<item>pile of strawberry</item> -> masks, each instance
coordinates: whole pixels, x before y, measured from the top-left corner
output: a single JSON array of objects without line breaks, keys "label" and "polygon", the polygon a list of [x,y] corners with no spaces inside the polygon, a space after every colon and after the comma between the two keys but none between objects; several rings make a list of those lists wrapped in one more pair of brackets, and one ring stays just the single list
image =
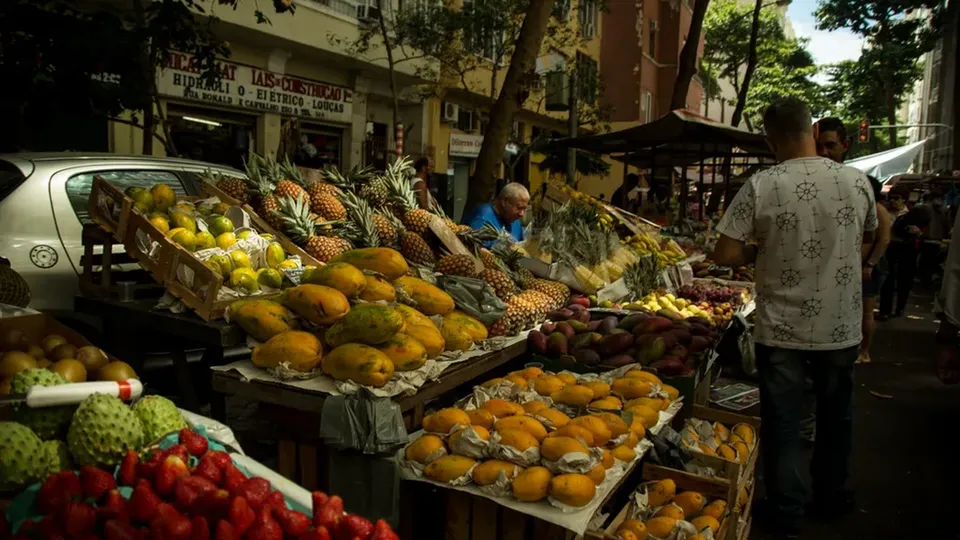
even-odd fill
[{"label": "pile of strawberry", "polygon": [[[91,466],[82,466],[79,471],[65,471],[51,475],[40,487],[35,500],[36,510],[45,515],[41,520],[24,522],[16,534],[11,536],[4,512],[0,512],[0,540],[95,540],[241,540],[400,540],[383,519],[374,524],[360,516],[344,514],[342,498],[318,492],[312,494],[312,516],[288,508],[281,492],[273,491],[268,481],[257,477],[249,478],[235,466],[227,453],[208,449],[208,439],[192,430],[184,429],[179,434],[179,443],[164,450],[156,449],[143,460],[135,450],[128,450],[116,475]],[[133,487],[129,500],[123,497],[117,485]]]}]

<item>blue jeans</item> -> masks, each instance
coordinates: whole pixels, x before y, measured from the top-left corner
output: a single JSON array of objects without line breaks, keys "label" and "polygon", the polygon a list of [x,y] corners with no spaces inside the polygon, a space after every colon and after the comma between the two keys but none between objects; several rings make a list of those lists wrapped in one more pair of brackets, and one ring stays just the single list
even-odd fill
[{"label": "blue jeans", "polygon": [[796,350],[770,347],[757,343],[756,348],[757,366],[760,378],[761,408],[761,443],[766,491],[778,518],[788,524],[798,524],[802,517],[806,493],[799,471],[801,421],[804,413],[804,389],[807,372],[812,376],[816,397],[816,437],[811,471],[815,500],[825,502],[844,496],[849,474],[849,460],[852,449],[854,363],[858,354],[858,346],[839,350],[823,351]]}]

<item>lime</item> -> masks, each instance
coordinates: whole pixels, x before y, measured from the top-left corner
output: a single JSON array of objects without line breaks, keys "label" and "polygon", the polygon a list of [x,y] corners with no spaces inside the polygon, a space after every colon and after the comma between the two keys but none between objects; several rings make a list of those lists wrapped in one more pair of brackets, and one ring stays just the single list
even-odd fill
[{"label": "lime", "polygon": [[247,294],[258,292],[260,289],[256,272],[249,268],[237,268],[231,272],[229,281],[230,287],[242,293]]},{"label": "lime", "polygon": [[282,276],[278,270],[271,268],[261,268],[257,273],[258,283],[261,285],[280,289],[282,282]]},{"label": "lime", "polygon": [[239,249],[229,252],[230,257],[233,262],[236,269],[240,269],[245,268],[252,269],[252,264],[249,257],[247,253]]},{"label": "lime", "polygon": [[218,254],[210,257],[207,261],[207,263],[215,263],[219,269],[219,274],[224,278],[228,277],[234,268],[233,261],[228,255]]},{"label": "lime", "polygon": [[231,232],[226,232],[217,236],[215,240],[217,247],[225,250],[237,243],[237,238],[235,234]]},{"label": "lime", "polygon": [[248,230],[243,230],[236,234],[237,239],[241,240],[247,238],[254,231]]},{"label": "lime", "polygon": [[180,245],[189,251],[193,252],[196,248],[196,237],[194,233],[184,228],[170,230],[169,236],[174,242]]},{"label": "lime", "polygon": [[210,232],[204,231],[196,233],[195,237],[196,241],[196,249],[199,250],[212,248],[216,245],[214,237]]},{"label": "lime", "polygon": [[181,227],[186,229],[195,234],[197,230],[196,221],[191,215],[181,211],[176,211],[171,213],[170,222],[177,227]]},{"label": "lime", "polygon": [[155,215],[148,220],[160,231],[165,234],[169,232],[170,228],[168,220],[162,215],[157,216]]},{"label": "lime", "polygon": [[207,220],[207,227],[211,234],[216,237],[221,235],[221,234],[234,231],[234,225],[230,219],[223,216],[217,216]]}]

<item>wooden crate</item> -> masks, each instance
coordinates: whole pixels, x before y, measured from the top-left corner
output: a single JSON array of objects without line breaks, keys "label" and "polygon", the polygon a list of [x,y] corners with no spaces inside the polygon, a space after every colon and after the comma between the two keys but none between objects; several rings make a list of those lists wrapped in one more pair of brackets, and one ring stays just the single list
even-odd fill
[{"label": "wooden crate", "polygon": [[[82,242],[84,250],[81,260],[82,271],[79,283],[80,292],[85,296],[97,298],[117,298],[119,290],[118,283],[124,281],[133,282],[134,297],[138,297],[142,295],[157,296],[161,295],[164,288],[154,280],[150,273],[139,267],[134,270],[124,270],[117,268],[118,265],[137,264],[137,260],[127,254],[123,245],[118,243],[114,236],[99,226],[91,224],[84,226],[82,233]],[[98,247],[101,253],[96,253]]]},{"label": "wooden crate", "polygon": [[129,217],[133,211],[133,201],[118,189],[99,176],[95,176],[93,180],[87,207],[89,217],[117,240],[123,243]]},{"label": "wooden crate", "polygon": [[[87,338],[75,330],[62,324],[50,315],[45,313],[35,313],[14,317],[0,318],[0,333],[13,328],[23,331],[31,343],[38,343],[43,337],[53,334],[59,335],[65,338],[67,342],[79,348],[93,344]],[[109,361],[117,361],[117,358],[105,351]]]},{"label": "wooden crate", "polygon": [[[753,494],[755,489],[755,471],[759,452],[760,442],[759,435],[760,419],[731,412],[694,405],[691,412],[693,418],[704,420],[721,422],[730,428],[737,424],[743,423],[753,426],[756,437],[755,443],[745,464],[691,451],[697,464],[708,466],[721,473],[718,477],[711,478],[650,464],[646,465],[644,469],[645,480],[650,474],[650,479],[671,478],[676,481],[679,477],[686,483],[698,483],[722,487],[729,512],[730,525],[726,528],[726,536],[718,536],[718,540],[740,540],[747,537],[740,535],[745,532],[748,536],[752,518],[750,513]],[[738,504],[743,499],[746,504]],[[677,487],[682,487],[678,481]]]}]

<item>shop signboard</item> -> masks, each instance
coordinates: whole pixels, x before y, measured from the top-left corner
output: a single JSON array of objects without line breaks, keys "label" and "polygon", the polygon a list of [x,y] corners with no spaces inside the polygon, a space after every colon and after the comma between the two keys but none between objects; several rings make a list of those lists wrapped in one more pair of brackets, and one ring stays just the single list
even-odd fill
[{"label": "shop signboard", "polygon": [[224,107],[233,107],[334,122],[348,123],[352,121],[352,89],[277,73],[251,66],[225,61],[218,61],[221,79],[213,85],[205,83],[200,76],[200,71],[193,63],[193,55],[173,51],[158,72],[157,84],[160,95],[205,102]]},{"label": "shop signboard", "polygon": [[452,156],[456,156],[474,158],[478,157],[483,140],[483,135],[473,135],[453,132],[450,134],[449,153]]}]

